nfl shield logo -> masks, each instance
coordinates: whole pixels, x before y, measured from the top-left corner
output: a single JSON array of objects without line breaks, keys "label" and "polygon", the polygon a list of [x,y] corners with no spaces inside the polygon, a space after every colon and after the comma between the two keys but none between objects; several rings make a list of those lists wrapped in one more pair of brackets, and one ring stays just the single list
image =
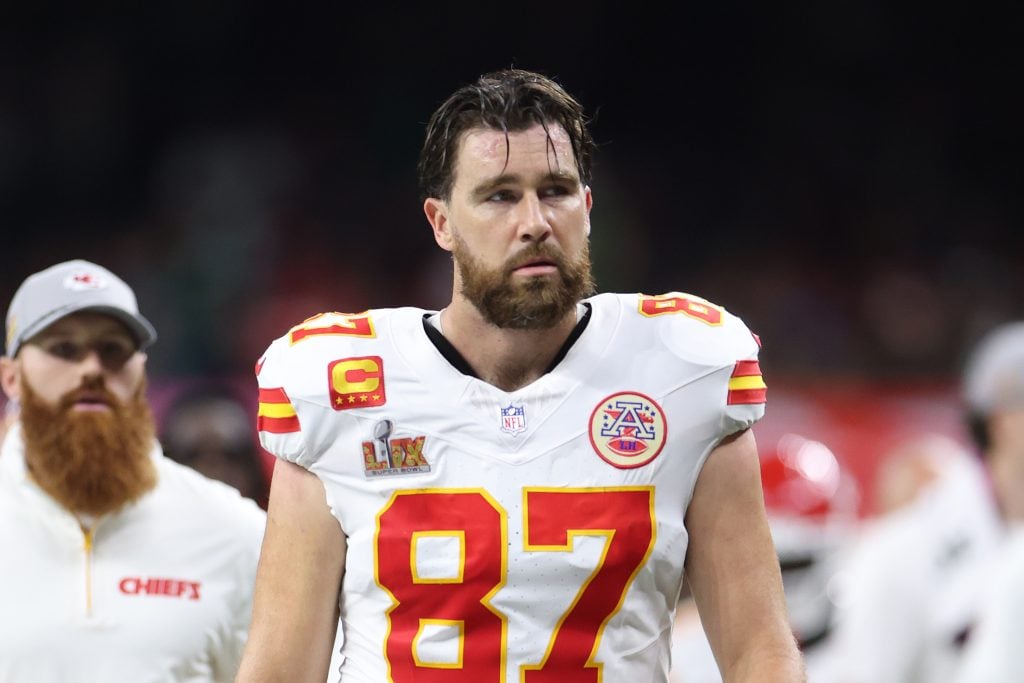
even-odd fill
[{"label": "nfl shield logo", "polygon": [[501,431],[514,435],[526,431],[525,406],[517,406],[510,404],[508,407],[500,409],[501,413]]}]

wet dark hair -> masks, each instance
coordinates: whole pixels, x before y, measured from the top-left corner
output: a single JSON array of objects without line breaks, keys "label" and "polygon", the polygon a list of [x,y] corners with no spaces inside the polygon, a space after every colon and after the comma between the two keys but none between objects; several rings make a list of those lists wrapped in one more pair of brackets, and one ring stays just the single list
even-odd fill
[{"label": "wet dark hair", "polygon": [[458,146],[464,133],[474,128],[486,128],[503,131],[506,135],[540,124],[548,134],[548,146],[554,154],[549,127],[557,124],[568,133],[581,183],[589,185],[594,146],[581,105],[556,82],[538,73],[516,69],[509,69],[483,75],[474,83],[456,90],[433,114],[428,124],[418,166],[419,187],[422,200],[431,197],[449,200],[454,182],[454,167]]}]

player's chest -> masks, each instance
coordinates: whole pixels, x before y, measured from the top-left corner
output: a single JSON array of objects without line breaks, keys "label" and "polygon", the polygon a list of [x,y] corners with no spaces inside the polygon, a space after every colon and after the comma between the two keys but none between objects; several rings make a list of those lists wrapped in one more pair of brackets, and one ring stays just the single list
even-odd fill
[{"label": "player's chest", "polygon": [[[551,571],[570,577],[574,566],[582,573],[581,581],[599,565],[628,577],[658,547],[672,545],[679,556],[683,522],[696,477],[713,442],[714,431],[700,421],[672,431],[667,410],[656,399],[640,392],[616,392],[583,404],[586,408],[557,411],[532,434],[529,409],[512,403],[489,426],[489,439],[480,434],[480,423],[465,417],[435,422],[416,411],[396,412],[388,419],[355,422],[318,463],[316,470],[324,481],[331,504],[349,538],[350,552],[375,558],[377,569],[392,555],[397,566],[412,567],[426,581],[449,581],[458,576],[468,556],[489,557],[511,578],[523,571],[540,580]],[[508,564],[519,556],[529,562]],[[533,583],[528,577],[518,584]]]},{"label": "player's chest", "polygon": [[393,373],[379,405],[363,409],[338,409],[335,404],[313,416],[316,423],[327,423],[328,458],[335,470],[351,472],[355,463],[365,478],[457,479],[468,474],[474,482],[493,474],[503,480],[512,470],[554,481],[604,483],[650,481],[658,472],[690,466],[717,435],[718,412],[712,384],[706,380],[680,384],[677,379],[644,372],[628,372],[621,369],[603,376],[600,382],[588,382],[568,373],[554,373],[517,392],[505,393],[478,381],[464,378],[441,384],[424,383],[413,372]]}]

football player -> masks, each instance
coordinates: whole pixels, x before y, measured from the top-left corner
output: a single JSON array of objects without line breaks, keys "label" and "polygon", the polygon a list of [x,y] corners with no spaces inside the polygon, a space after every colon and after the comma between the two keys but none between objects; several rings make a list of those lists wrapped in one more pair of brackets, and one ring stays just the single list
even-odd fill
[{"label": "football player", "polygon": [[431,117],[419,167],[424,210],[436,243],[454,257],[452,302],[441,311],[402,308],[317,316],[299,324],[272,344],[258,364],[261,434],[265,447],[277,456],[250,638],[240,678],[245,681],[324,681],[339,611],[344,633],[341,670],[344,681],[529,681],[667,681],[672,616],[685,572],[719,663],[728,681],[802,681],[802,662],[788,627],[779,573],[762,502],[756,446],[748,427],[763,415],[765,394],[756,339],[737,317],[694,295],[592,294],[589,254],[592,143],[580,105],[552,80],[530,71],[508,70],[484,76],[450,96]]}]

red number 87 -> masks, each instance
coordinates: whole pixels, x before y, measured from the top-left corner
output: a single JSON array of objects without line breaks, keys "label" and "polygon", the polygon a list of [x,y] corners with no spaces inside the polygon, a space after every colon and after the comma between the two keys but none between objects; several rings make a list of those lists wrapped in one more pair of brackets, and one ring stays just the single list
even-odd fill
[{"label": "red number 87", "polygon": [[[507,563],[507,512],[483,490],[440,489],[396,492],[378,516],[375,549],[375,581],[392,597],[384,652],[388,665],[390,682],[505,682],[507,619],[489,603],[505,583]],[[574,535],[604,536],[605,548],[598,563],[554,628],[542,661],[520,665],[520,679],[526,683],[595,683],[601,680],[601,663],[594,661],[604,627],[621,606],[630,585],[654,546],[653,487],[572,488],[532,488],[524,490],[524,550],[528,552],[572,552]],[[448,578],[434,578],[417,575],[416,542],[427,535],[456,539],[460,548],[458,569]],[[418,655],[418,643],[426,628],[433,626],[455,628],[459,635],[458,654],[447,661],[426,661]]]}]

